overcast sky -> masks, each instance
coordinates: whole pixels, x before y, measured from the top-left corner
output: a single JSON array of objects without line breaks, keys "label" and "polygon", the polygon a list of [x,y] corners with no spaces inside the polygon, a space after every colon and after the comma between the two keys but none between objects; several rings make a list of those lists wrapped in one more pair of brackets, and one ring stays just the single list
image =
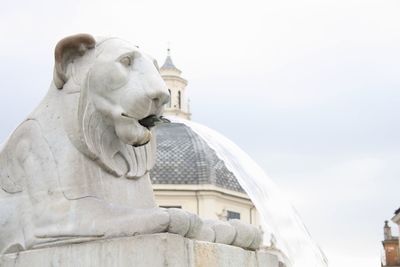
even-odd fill
[{"label": "overcast sky", "polygon": [[0,0],[0,143],[32,111],[47,91],[52,77],[54,45],[64,36],[84,32],[95,35],[118,36],[131,41],[158,59],[161,66],[166,55],[166,46],[170,41],[174,63],[189,81],[188,91],[194,120],[217,130],[235,142],[261,165],[285,193],[297,209],[315,240],[320,244],[332,267],[379,267],[384,220],[391,218],[394,210],[399,207],[400,147],[400,1],[339,0],[213,1],[179,1],[175,0],[149,1],[128,0],[98,1],[12,1]]}]

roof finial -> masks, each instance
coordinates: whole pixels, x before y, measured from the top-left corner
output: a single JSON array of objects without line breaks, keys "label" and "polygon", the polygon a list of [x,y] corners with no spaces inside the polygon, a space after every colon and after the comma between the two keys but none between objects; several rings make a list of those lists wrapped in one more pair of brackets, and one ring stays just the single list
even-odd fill
[{"label": "roof finial", "polygon": [[170,42],[168,40],[167,45],[167,56],[165,61],[161,68],[162,69],[172,69],[176,70],[180,73],[181,71],[175,67],[172,61],[171,56]]}]

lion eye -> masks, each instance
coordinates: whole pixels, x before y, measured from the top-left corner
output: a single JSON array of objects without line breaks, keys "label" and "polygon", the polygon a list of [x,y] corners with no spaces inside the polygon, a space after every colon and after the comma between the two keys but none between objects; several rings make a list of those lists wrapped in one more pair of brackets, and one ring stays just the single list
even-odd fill
[{"label": "lion eye", "polygon": [[121,64],[124,64],[122,65],[129,67],[127,66],[131,66],[132,62],[132,58],[128,56],[121,58],[120,60]]}]

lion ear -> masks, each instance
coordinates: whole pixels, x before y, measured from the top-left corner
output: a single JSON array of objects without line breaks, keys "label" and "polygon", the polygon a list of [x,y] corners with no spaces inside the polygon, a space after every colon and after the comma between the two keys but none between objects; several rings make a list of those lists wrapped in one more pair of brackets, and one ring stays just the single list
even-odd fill
[{"label": "lion ear", "polygon": [[76,59],[82,56],[90,49],[94,48],[96,43],[94,37],[88,34],[78,34],[71,36],[67,37],[58,42],[55,49],[55,64],[53,78],[55,84],[58,89],[62,89],[64,85],[68,80],[67,73],[67,69],[68,65]]}]

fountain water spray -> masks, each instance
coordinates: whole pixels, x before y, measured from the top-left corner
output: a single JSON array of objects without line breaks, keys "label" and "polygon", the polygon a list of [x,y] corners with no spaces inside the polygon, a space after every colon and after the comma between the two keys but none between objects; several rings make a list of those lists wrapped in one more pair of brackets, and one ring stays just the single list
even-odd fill
[{"label": "fountain water spray", "polygon": [[174,117],[170,117],[172,122],[181,123],[189,127],[202,138],[207,142],[207,143],[225,163],[227,168],[234,174],[242,187],[250,197],[257,209],[262,219],[263,229],[265,233],[264,240],[276,239],[275,246],[287,256],[287,265],[293,267],[324,267],[328,266],[327,260],[322,251],[312,239],[297,213],[274,183],[257,164],[249,156],[230,140],[215,131],[204,126],[190,121]]}]

